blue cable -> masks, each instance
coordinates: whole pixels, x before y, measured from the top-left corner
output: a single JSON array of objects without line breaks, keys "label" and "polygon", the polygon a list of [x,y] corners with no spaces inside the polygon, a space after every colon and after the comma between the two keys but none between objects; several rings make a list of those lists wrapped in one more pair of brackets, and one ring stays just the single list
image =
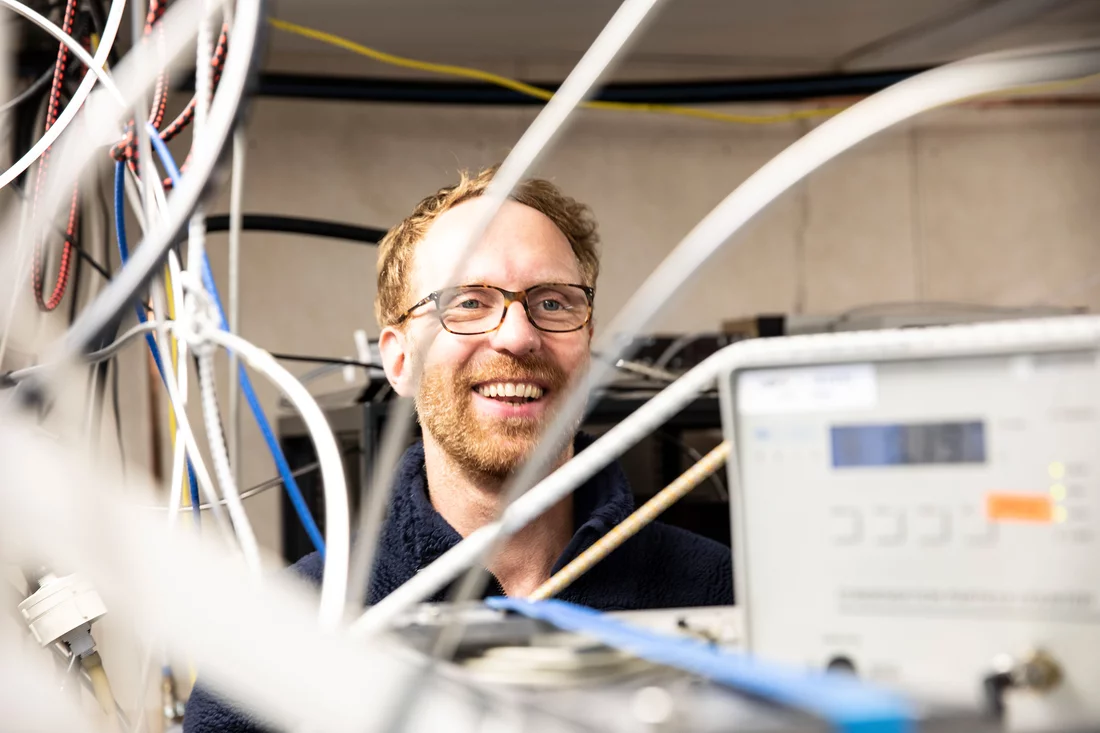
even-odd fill
[{"label": "blue cable", "polygon": [[[129,255],[124,215],[124,187],[125,163],[118,161],[115,168],[114,200],[117,244],[122,265],[128,261]],[[145,337],[158,371],[163,379],[164,371],[154,337],[151,333],[147,333]],[[147,319],[145,311],[140,302],[136,302],[134,306],[139,323],[146,323]]]},{"label": "blue cable", "polygon": [[918,712],[914,706],[896,693],[880,689],[849,675],[817,673],[759,660],[745,654],[720,649],[695,639],[657,633],[621,622],[592,609],[556,600],[535,602],[510,597],[490,597],[484,600],[492,608],[513,611],[528,617],[544,621],[564,630],[582,633],[614,648],[626,651],[638,657],[700,675],[712,681],[766,700],[817,716],[842,733],[913,733],[917,728]]},{"label": "blue cable", "polygon": [[[125,162],[118,161],[115,168],[114,199],[116,234],[121,263],[125,265],[129,258],[129,252],[125,225],[124,210],[124,188]],[[201,516],[199,491],[191,460],[187,458],[186,470],[192,507],[192,514],[197,526],[201,521]],[[158,371],[163,381],[166,379],[156,342],[152,334],[147,333],[145,337]],[[139,302],[134,304],[139,322],[145,323],[147,319],[144,309]]]},{"label": "blue cable", "polygon": [[[242,391],[258,426],[273,458],[290,500],[308,536],[323,560],[325,556],[325,545],[323,537],[308,507],[266,416],[243,364],[238,364],[239,378]],[[150,140],[174,186],[179,184],[181,174],[167,146],[155,129],[150,124]],[[208,256],[204,252],[201,275],[204,287],[210,295],[218,311],[221,330],[228,331],[228,321],[212,273]]]}]

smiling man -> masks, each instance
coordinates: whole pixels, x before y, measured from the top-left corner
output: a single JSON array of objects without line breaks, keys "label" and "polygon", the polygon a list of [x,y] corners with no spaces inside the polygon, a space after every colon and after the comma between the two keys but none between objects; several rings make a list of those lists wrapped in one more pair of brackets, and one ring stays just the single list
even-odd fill
[{"label": "smiling man", "polygon": [[[530,180],[518,186],[473,250],[463,257],[464,236],[485,211],[484,193],[496,169],[490,169],[424,199],[406,219],[388,233],[379,246],[377,316],[382,329],[379,344],[387,377],[398,394],[414,398],[424,437],[402,457],[366,600],[376,603],[501,511],[505,482],[533,450],[565,396],[566,384],[588,367],[593,330],[592,307],[599,267],[596,226],[589,209],[544,180]],[[717,543],[657,522],[640,531],[557,597],[604,611],[731,604],[733,600],[731,552]],[[621,467],[614,462],[513,537],[490,562],[491,594],[526,596],[630,514],[634,509],[631,491]],[[254,731],[256,725],[200,688],[190,699],[184,731]],[[593,441],[581,433],[562,437],[554,467],[560,466]],[[295,570],[319,582],[323,563],[317,552],[297,563]]]},{"label": "smiling man", "polygon": [[[588,367],[593,330],[592,307],[599,267],[596,228],[590,210],[543,180],[528,180],[516,188],[477,245],[463,257],[464,236],[484,215],[487,201],[482,198],[495,170],[490,169],[430,196],[380,243],[377,316],[382,329],[380,347],[387,376],[398,394],[414,397],[425,437],[405,455],[401,473],[411,479],[399,487],[418,516],[415,534],[428,531],[423,544],[393,549],[437,555],[494,518],[500,512],[505,482],[542,439],[542,433],[563,400],[568,382]],[[656,525],[639,534],[562,594],[563,598],[599,608],[642,608],[732,603],[732,574],[729,551],[716,543],[664,525]],[[613,464],[511,539],[489,564],[499,593],[526,596],[633,510],[631,492],[619,465]],[[554,466],[559,466],[591,440],[566,435]],[[372,587],[372,601],[393,589]],[[435,557],[422,557],[410,574]]]}]

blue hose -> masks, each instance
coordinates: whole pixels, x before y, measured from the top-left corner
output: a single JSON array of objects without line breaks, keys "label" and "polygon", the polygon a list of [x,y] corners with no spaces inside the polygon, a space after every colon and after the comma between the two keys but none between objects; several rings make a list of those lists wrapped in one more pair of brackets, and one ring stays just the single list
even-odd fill
[{"label": "blue hose", "polygon": [[766,661],[686,637],[668,635],[631,625],[590,608],[555,600],[533,602],[523,599],[491,596],[484,601],[491,608],[514,611],[527,617],[547,622],[563,630],[579,633],[643,659],[683,670],[775,705],[791,708],[824,719],[836,733],[912,733],[922,727],[920,710],[907,699],[890,690],[878,687],[849,675],[817,673]]},{"label": "blue hose", "polygon": [[[117,241],[121,262],[124,266],[129,258],[129,252],[125,225],[124,210],[124,188],[125,162],[116,162],[114,189],[114,200],[116,231]],[[192,509],[192,514],[197,526],[201,522],[201,517],[199,491],[191,461],[188,457],[186,466]],[[145,337],[158,371],[163,381],[166,379],[156,342],[152,334],[147,333]],[[136,303],[135,307],[138,321],[144,324],[147,320],[144,309],[140,303]]]},{"label": "blue hose", "polygon": [[[308,536],[323,559],[325,555],[325,546],[323,537],[308,507],[266,416],[243,364],[238,364],[239,378],[242,391],[275,463],[290,500]],[[204,251],[201,275],[204,287],[215,303],[218,312],[221,330],[228,330],[227,318],[212,273],[209,260]],[[181,174],[168,148],[155,129],[150,126],[150,139],[174,186],[179,184]]]}]

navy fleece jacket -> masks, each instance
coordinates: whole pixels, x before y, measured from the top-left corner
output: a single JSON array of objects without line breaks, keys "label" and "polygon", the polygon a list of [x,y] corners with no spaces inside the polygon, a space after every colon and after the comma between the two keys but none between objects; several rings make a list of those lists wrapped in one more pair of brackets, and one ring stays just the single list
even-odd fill
[{"label": "navy fleece jacket", "polygon": [[[601,610],[629,610],[733,604],[731,551],[718,543],[661,523],[653,523],[638,533],[557,596],[563,600]],[[367,602],[376,603],[460,541],[460,535],[433,509],[428,496],[422,443],[410,446],[399,465],[399,478],[382,535]],[[633,498],[625,474],[616,462],[600,471],[574,494],[575,534],[552,570],[558,571],[634,510]],[[218,699],[200,683],[188,702],[184,722],[184,733],[255,733],[264,730],[258,723]],[[297,562],[293,570],[319,583],[324,563],[316,552]],[[579,452],[593,442],[588,436],[578,435],[574,448]],[[500,583],[493,583],[487,594],[500,594]],[[431,600],[443,601],[449,589],[444,589]]]}]

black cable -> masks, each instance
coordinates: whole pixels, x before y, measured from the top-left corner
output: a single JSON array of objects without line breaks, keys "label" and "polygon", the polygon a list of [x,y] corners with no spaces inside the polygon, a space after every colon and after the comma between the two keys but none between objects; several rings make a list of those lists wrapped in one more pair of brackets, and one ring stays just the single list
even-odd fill
[{"label": "black cable", "polygon": [[106,14],[103,7],[95,0],[89,0],[87,4],[93,27],[98,35],[102,36],[106,23]]},{"label": "black cable", "polygon": [[[0,105],[0,115],[28,101],[44,88],[52,79],[54,72],[55,61],[48,64],[32,84],[13,98]],[[89,24],[89,16],[82,14],[77,15],[72,34],[74,38],[79,38],[87,28]],[[74,57],[65,71],[66,78],[71,77],[83,67],[83,63]],[[59,7],[64,3],[58,3],[49,5],[49,11]],[[91,20],[94,26],[94,16]]]},{"label": "black cable", "polygon": [[[38,130],[42,129],[46,115],[46,109],[48,105],[48,96],[45,89],[41,91],[33,100],[34,104],[29,106],[25,104],[15,109],[13,114],[12,127],[10,138],[10,154],[12,160],[18,160],[30,149],[38,138]],[[29,166],[10,184],[22,191],[36,166]],[[53,72],[53,63],[49,66],[51,77]]]},{"label": "black cable", "polygon": [[99,263],[87,252],[80,246],[74,247],[79,259],[85,262],[90,266],[106,280],[111,280],[111,274],[104,266]]},{"label": "black cable", "polygon": [[[78,246],[73,247],[78,257],[86,262],[97,272],[107,280],[111,280],[111,275],[108,269],[99,263],[88,253]],[[22,187],[13,182],[11,186],[18,196],[27,202],[26,195]],[[58,236],[65,237],[66,234],[56,223],[51,225],[54,231]]]},{"label": "black cable", "polygon": [[[105,279],[109,281],[112,277],[110,271],[93,258],[94,257],[79,246],[74,246],[74,249],[79,259],[83,260]],[[23,199],[25,203],[28,201],[24,189],[20,186],[13,182],[11,186],[18,196]],[[54,232],[64,238],[67,234],[57,225],[53,223]],[[108,228],[106,235],[109,239],[110,233]],[[108,246],[107,250],[109,253],[110,249]]]},{"label": "black cable", "polygon": [[119,362],[116,358],[111,368],[112,392],[112,408],[115,424],[116,437],[123,474],[125,476],[125,468],[126,464],[124,442],[121,421],[120,399],[119,396]]},{"label": "black cable", "polygon": [[[281,476],[276,476],[253,486],[240,492],[240,499],[244,500],[270,489],[284,485]],[[320,462],[314,462],[300,467],[291,471],[291,476],[297,478],[320,469]],[[343,451],[342,458],[361,452],[361,447],[355,446]],[[213,505],[209,503],[199,504],[199,510],[209,510]],[[227,500],[221,499],[218,503],[224,505]]]},{"label": "black cable", "polygon": [[93,405],[93,421],[91,438],[93,442],[94,450],[99,451],[99,442],[104,410],[106,404],[107,384],[110,364],[108,360],[95,365],[96,375],[96,390]]},{"label": "black cable", "polygon": [[53,74],[53,69],[52,67],[45,70],[31,85],[11,99],[0,106],[0,115],[20,105],[29,100],[42,91],[45,86],[51,81]]},{"label": "black cable", "polygon": [[[325,237],[359,242],[373,245],[378,243],[386,234],[385,230],[331,221],[285,216],[262,214],[245,214],[242,218],[242,229],[252,231],[264,231]],[[206,218],[207,232],[229,231],[229,215],[217,215]]]},{"label": "black cable", "polygon": [[[89,0],[88,7],[91,24],[97,35],[102,39],[106,26],[107,9],[104,4],[99,3],[98,0]],[[112,46],[107,59],[109,64],[113,65],[117,64],[118,58],[117,46]]]},{"label": "black cable", "polygon": [[83,250],[84,239],[83,230],[86,226],[85,217],[80,217],[78,208],[78,225],[77,230],[74,234],[73,249],[79,254],[73,265],[73,270],[70,276],[70,282],[71,288],[67,294],[70,300],[69,309],[69,323],[74,323],[79,303],[80,289],[80,282],[83,271],[83,264],[84,258],[79,255]]},{"label": "black cable", "polygon": [[[116,439],[123,474],[125,478],[126,464],[124,442],[121,419],[119,378],[120,360],[117,358],[110,360],[111,392],[112,411],[114,419]],[[104,229],[103,234],[106,245],[104,249],[105,263],[108,270],[112,269],[110,236],[111,232],[109,205],[102,185],[97,181],[96,185],[100,201],[104,208],[103,225]]]},{"label": "black cable", "polygon": [[[676,82],[627,82],[606,84],[592,98],[601,101],[661,104],[712,104],[746,102],[801,101],[826,97],[866,96],[926,70],[917,68],[860,73],[813,75],[774,78],[705,80]],[[409,81],[379,78],[268,73],[260,75],[255,93],[260,96],[287,98],[369,102],[414,103],[449,105],[487,105],[492,106],[543,105],[546,101],[499,86],[480,82]],[[525,82],[550,91],[556,91],[561,82],[534,82]],[[184,81],[184,88],[193,92],[193,78]]]},{"label": "black cable", "polygon": [[366,369],[382,369],[382,366],[350,359],[304,355],[288,354],[269,352],[271,356],[278,360],[299,362],[355,366]]}]

